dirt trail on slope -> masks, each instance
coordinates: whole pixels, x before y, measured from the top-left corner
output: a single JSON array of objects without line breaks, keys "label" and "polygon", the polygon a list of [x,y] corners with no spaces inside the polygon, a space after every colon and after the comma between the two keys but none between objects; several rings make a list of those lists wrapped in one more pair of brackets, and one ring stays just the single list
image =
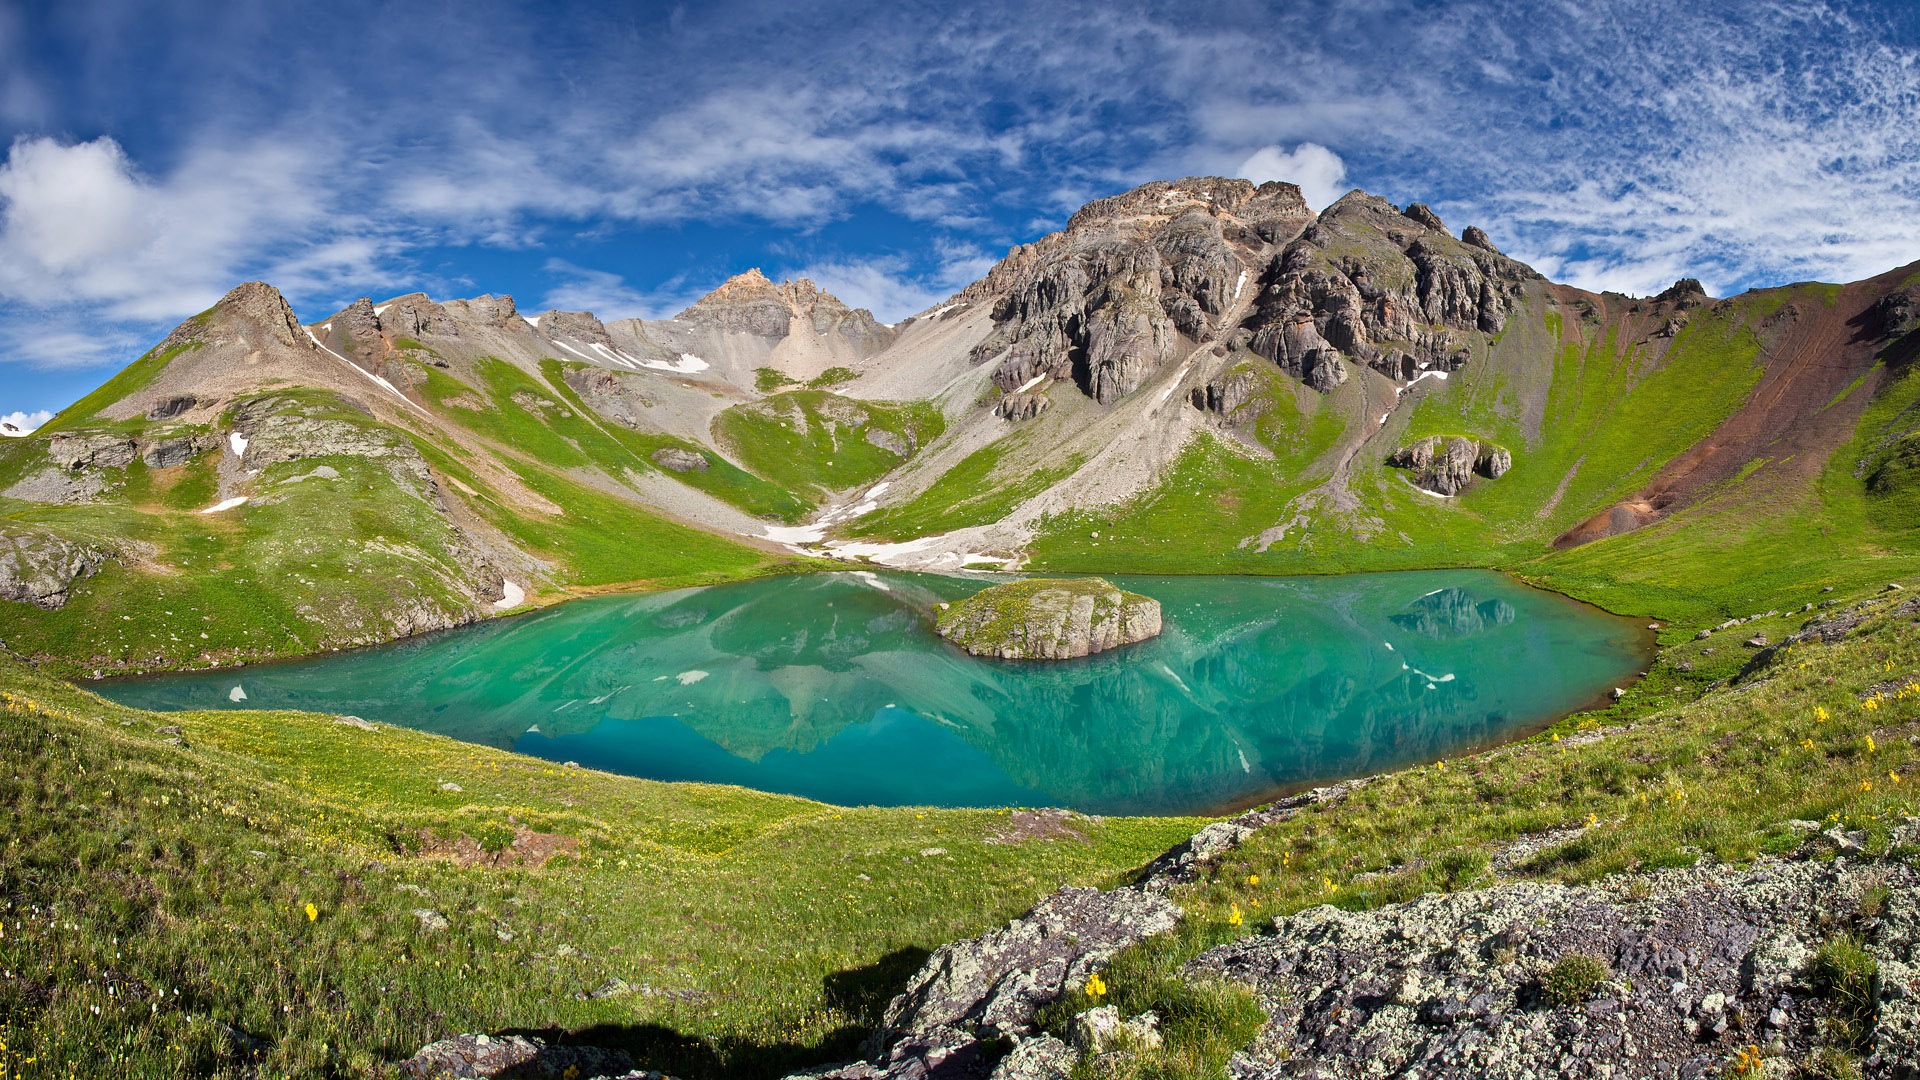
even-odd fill
[{"label": "dirt trail on slope", "polygon": [[[1795,296],[1757,330],[1774,341],[1761,347],[1765,371],[1743,406],[1709,435],[1666,464],[1642,490],[1557,537],[1553,546],[1564,549],[1637,529],[1673,511],[1704,501],[1758,458],[1769,462],[1749,483],[1758,483],[1757,494],[1805,487],[1823,471],[1832,453],[1848,441],[1881,382],[1873,367],[1883,342],[1869,311],[1910,272],[1906,268],[1841,288],[1832,305],[1808,295]],[[1836,401],[1855,381],[1871,374],[1866,383],[1843,401]]]}]

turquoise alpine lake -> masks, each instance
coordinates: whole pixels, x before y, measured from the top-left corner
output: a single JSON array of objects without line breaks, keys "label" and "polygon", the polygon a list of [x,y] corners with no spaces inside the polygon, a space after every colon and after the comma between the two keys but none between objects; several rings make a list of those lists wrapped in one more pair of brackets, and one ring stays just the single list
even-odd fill
[{"label": "turquoise alpine lake", "polygon": [[848,805],[1060,806],[1103,815],[1219,812],[1287,789],[1426,761],[1519,735],[1600,698],[1643,666],[1652,642],[1637,625],[1491,572],[1453,570],[1293,578],[1112,576],[1116,585],[1160,600],[1165,630],[1158,638],[1080,660],[1016,662],[969,657],[937,637],[930,626],[936,608],[1004,578],[863,572],[800,575],[663,593],[595,598],[360,651],[242,669],[103,682],[96,689],[109,699],[146,709],[295,709],[360,716],[587,767],[662,780],[728,783]]}]

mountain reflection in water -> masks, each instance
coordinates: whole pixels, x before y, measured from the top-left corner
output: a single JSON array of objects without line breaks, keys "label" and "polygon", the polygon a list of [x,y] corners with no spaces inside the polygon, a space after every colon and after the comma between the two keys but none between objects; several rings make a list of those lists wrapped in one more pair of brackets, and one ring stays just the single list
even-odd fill
[{"label": "mountain reflection in water", "polygon": [[1117,585],[1161,600],[1166,631],[1154,640],[1074,662],[1015,662],[975,659],[949,647],[930,631],[930,611],[992,582],[992,578],[860,572],[798,576],[658,594],[589,600],[360,652],[223,673],[156,677],[101,685],[106,697],[147,708],[293,708],[360,715],[540,756],[654,778],[735,783],[846,804],[1061,805],[1096,813],[1195,813],[1249,801],[1280,788],[1399,766],[1496,740],[1585,704],[1634,671],[1645,648],[1633,625],[1486,571],[1447,571],[1298,578],[1113,578]]}]

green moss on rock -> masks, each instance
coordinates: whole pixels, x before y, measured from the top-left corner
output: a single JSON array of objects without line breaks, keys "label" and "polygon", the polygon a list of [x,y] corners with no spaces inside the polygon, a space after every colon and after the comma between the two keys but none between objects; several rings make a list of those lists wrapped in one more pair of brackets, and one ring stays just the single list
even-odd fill
[{"label": "green moss on rock", "polygon": [[944,637],[974,655],[1011,659],[1066,659],[1080,657],[1157,636],[1161,630],[1160,604],[1154,599],[1122,590],[1099,577],[1067,579],[1053,578],[1028,579],[990,587],[939,612],[935,628]]}]

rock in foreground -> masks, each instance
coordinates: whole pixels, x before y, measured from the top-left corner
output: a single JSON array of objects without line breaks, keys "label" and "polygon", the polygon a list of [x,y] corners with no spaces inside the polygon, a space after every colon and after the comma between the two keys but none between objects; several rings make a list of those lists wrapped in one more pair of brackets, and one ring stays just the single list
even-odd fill
[{"label": "rock in foreground", "polygon": [[936,631],[973,655],[1010,659],[1065,659],[1081,657],[1157,636],[1162,629],[1160,604],[1151,598],[1124,591],[1101,578],[1063,579],[1038,578],[987,588],[939,613]]}]

